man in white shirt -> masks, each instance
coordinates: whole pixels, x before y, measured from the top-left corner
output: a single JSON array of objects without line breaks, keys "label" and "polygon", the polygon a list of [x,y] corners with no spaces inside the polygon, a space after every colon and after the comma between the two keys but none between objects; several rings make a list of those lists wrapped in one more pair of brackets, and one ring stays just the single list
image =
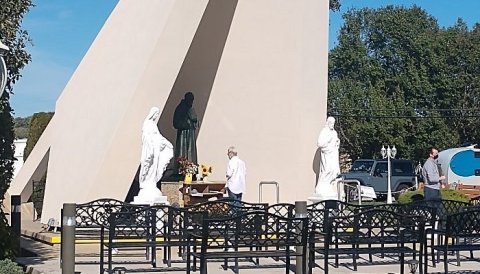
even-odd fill
[{"label": "man in white shirt", "polygon": [[226,174],[227,183],[226,184],[229,197],[234,200],[239,201],[234,203],[234,205],[240,206],[240,202],[238,202],[242,200],[242,195],[245,191],[245,183],[246,171],[245,162],[240,159],[237,155],[237,151],[235,147],[232,146],[228,148],[227,154],[229,158]]}]

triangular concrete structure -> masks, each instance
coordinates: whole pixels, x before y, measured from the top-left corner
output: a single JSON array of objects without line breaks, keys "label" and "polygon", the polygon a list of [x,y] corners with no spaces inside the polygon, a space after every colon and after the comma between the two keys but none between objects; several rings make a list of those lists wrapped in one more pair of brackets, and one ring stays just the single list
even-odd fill
[{"label": "triangular concrete structure", "polygon": [[[172,126],[173,111],[185,92],[192,91],[196,95],[194,106],[202,121],[197,140],[199,162],[213,165],[214,171],[210,180],[223,180],[227,161],[226,150],[231,145],[237,146],[240,156],[247,164],[247,192],[244,197],[252,202],[258,200],[258,183],[267,179],[280,182],[280,197],[282,201],[306,200],[314,190],[317,165],[314,161],[318,134],[325,121],[327,88],[328,20],[328,1],[308,0],[295,1],[281,0],[120,0],[56,103],[55,115],[11,187],[10,194],[21,194],[24,202],[31,193],[29,183],[40,175],[48,163],[48,174],[42,219],[44,223],[51,217],[58,218],[62,204],[66,202],[80,203],[103,197],[125,199],[139,165],[142,121],[151,107],[156,106],[163,110],[159,123],[160,132],[175,144],[175,132]],[[266,188],[264,200],[274,202],[272,189]]]}]

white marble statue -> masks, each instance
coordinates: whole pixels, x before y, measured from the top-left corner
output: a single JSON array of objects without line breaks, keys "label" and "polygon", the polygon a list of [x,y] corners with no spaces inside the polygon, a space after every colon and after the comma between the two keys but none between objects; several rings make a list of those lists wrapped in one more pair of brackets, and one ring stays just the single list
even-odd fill
[{"label": "white marble statue", "polygon": [[157,125],[157,120],[160,115],[160,110],[156,107],[152,107],[143,124],[142,131],[142,141],[141,164],[139,176],[139,180],[140,190],[138,195],[134,199],[134,203],[142,203],[151,204],[159,202],[164,202],[165,198],[157,187],[157,182],[160,181],[167,166],[173,156],[173,146],[160,132]]},{"label": "white marble statue", "polygon": [[340,141],[337,133],[334,128],[335,120],[333,117],[328,117],[325,127],[321,131],[318,140],[317,145],[320,149],[321,154],[320,157],[321,161],[320,162],[319,175],[315,191],[315,194],[329,196],[337,195],[335,180],[340,173],[339,156],[339,149]]}]

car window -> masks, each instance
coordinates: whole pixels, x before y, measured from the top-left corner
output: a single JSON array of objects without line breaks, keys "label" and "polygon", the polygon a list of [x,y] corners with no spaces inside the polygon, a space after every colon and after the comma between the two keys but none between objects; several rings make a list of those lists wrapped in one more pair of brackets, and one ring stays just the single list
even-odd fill
[{"label": "car window", "polygon": [[414,174],[413,166],[411,162],[405,162],[401,161],[403,162],[393,162],[392,176],[393,175],[410,175]]},{"label": "car window", "polygon": [[378,162],[376,166],[375,167],[374,174],[387,173],[388,171],[388,167],[386,162]]},{"label": "car window", "polygon": [[350,171],[359,172],[370,172],[374,162],[372,161],[363,161],[355,160]]}]

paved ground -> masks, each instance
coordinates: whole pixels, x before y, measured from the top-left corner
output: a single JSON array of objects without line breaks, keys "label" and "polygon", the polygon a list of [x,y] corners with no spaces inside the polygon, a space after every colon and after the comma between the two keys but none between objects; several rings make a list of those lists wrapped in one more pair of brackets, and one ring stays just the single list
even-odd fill
[{"label": "paved ground", "polygon": [[[22,233],[30,237],[35,236],[37,240],[24,237],[21,243],[22,247],[37,254],[39,256],[18,258],[18,262],[27,267],[27,273],[36,274],[61,274],[59,259],[60,255],[60,245],[56,244],[54,245],[45,243],[59,235],[59,233],[42,231],[42,227],[38,222],[24,221],[22,224]],[[329,267],[329,273],[338,274],[354,273],[359,274],[379,274],[400,273],[400,268],[398,261],[398,257],[382,258],[374,256],[374,263],[368,263],[368,256],[362,256],[359,260],[358,272],[353,271],[351,260],[347,258],[341,259],[339,268]],[[76,246],[76,262],[90,262],[90,264],[77,264],[75,269],[78,274],[90,274],[99,273],[99,248],[98,244],[85,244]],[[460,274],[471,274],[476,273],[480,274],[480,259],[476,261],[466,261],[468,253],[461,253],[461,267],[456,266],[455,256],[450,256],[449,273]],[[261,265],[271,265],[275,264],[281,268],[261,268],[248,269],[244,268],[253,266],[252,262],[240,262],[240,273],[245,274],[252,274],[261,272],[274,274],[279,273],[286,273],[281,262],[277,262],[272,259],[261,259]],[[114,266],[123,266],[132,271],[139,273],[145,273],[164,272],[166,266],[162,264],[163,251],[159,250],[157,255],[158,267],[154,272],[149,264],[119,264]],[[210,274],[223,274],[234,273],[233,270],[224,271],[222,267],[223,262],[208,262],[208,269]],[[143,258],[144,254],[135,254],[121,251],[115,258],[115,261],[122,261]],[[184,263],[175,263],[168,273],[177,274],[186,272]],[[431,262],[429,262],[429,273],[443,273],[443,263],[439,264],[436,268],[431,268]],[[323,268],[317,267],[313,269],[313,273],[324,273]],[[296,261],[292,260],[292,273],[294,273]],[[316,263],[323,266],[323,259],[317,259]],[[409,268],[407,265],[404,270],[409,274]],[[480,252],[477,252],[475,257],[480,258]],[[181,261],[179,257],[173,259]],[[406,258],[407,261],[412,258]]]},{"label": "paved ground", "polygon": [[[22,241],[22,246],[29,250],[35,251],[38,255],[37,257],[28,257],[18,258],[18,262],[27,266],[27,273],[38,274],[43,273],[62,274],[59,264],[59,259],[60,253],[58,245],[50,245],[29,239],[25,238]],[[343,259],[339,261],[341,265],[338,269],[331,266],[329,269],[331,273],[336,273],[340,274],[353,273],[359,274],[368,273],[370,274],[379,273],[385,274],[390,273],[399,273],[400,270],[397,257],[387,258],[374,257],[374,264],[369,263],[365,255],[359,261],[359,267],[357,272],[353,271],[351,263],[349,259]],[[88,245],[77,245],[76,253],[77,255],[77,262],[95,261],[95,263],[87,264],[76,264],[76,273],[99,273],[98,252],[98,245],[90,244]],[[248,269],[244,268],[253,266],[252,262],[240,262],[241,267],[239,272],[247,274],[259,273],[259,272],[276,274],[277,273],[285,273],[282,262],[277,262],[272,259],[261,259],[261,265],[273,265],[275,264],[281,268]],[[454,257],[450,256],[451,262],[449,266],[449,273],[465,274],[480,273],[480,261],[471,262],[466,260],[466,254],[461,255],[462,260],[460,268],[456,266]],[[162,252],[160,249],[157,257],[159,262],[158,268],[153,271],[150,265],[146,264],[119,264],[115,266],[123,266],[132,271],[139,273],[146,273],[163,272],[167,266],[161,264]],[[223,262],[212,262],[207,265],[210,274],[233,273],[233,270],[224,271],[222,267]],[[115,261],[132,260],[136,260],[144,257],[139,254],[129,253],[123,251],[115,256]],[[186,272],[184,263],[175,263],[173,268],[168,272],[173,274]],[[434,269],[429,266],[429,273],[443,273],[443,263]],[[323,268],[315,267],[312,273],[324,273]],[[323,260],[317,259],[317,264],[323,264]],[[292,273],[294,273],[295,266],[292,266]],[[409,269],[406,265],[406,274]],[[178,260],[181,258],[173,258]]]}]

